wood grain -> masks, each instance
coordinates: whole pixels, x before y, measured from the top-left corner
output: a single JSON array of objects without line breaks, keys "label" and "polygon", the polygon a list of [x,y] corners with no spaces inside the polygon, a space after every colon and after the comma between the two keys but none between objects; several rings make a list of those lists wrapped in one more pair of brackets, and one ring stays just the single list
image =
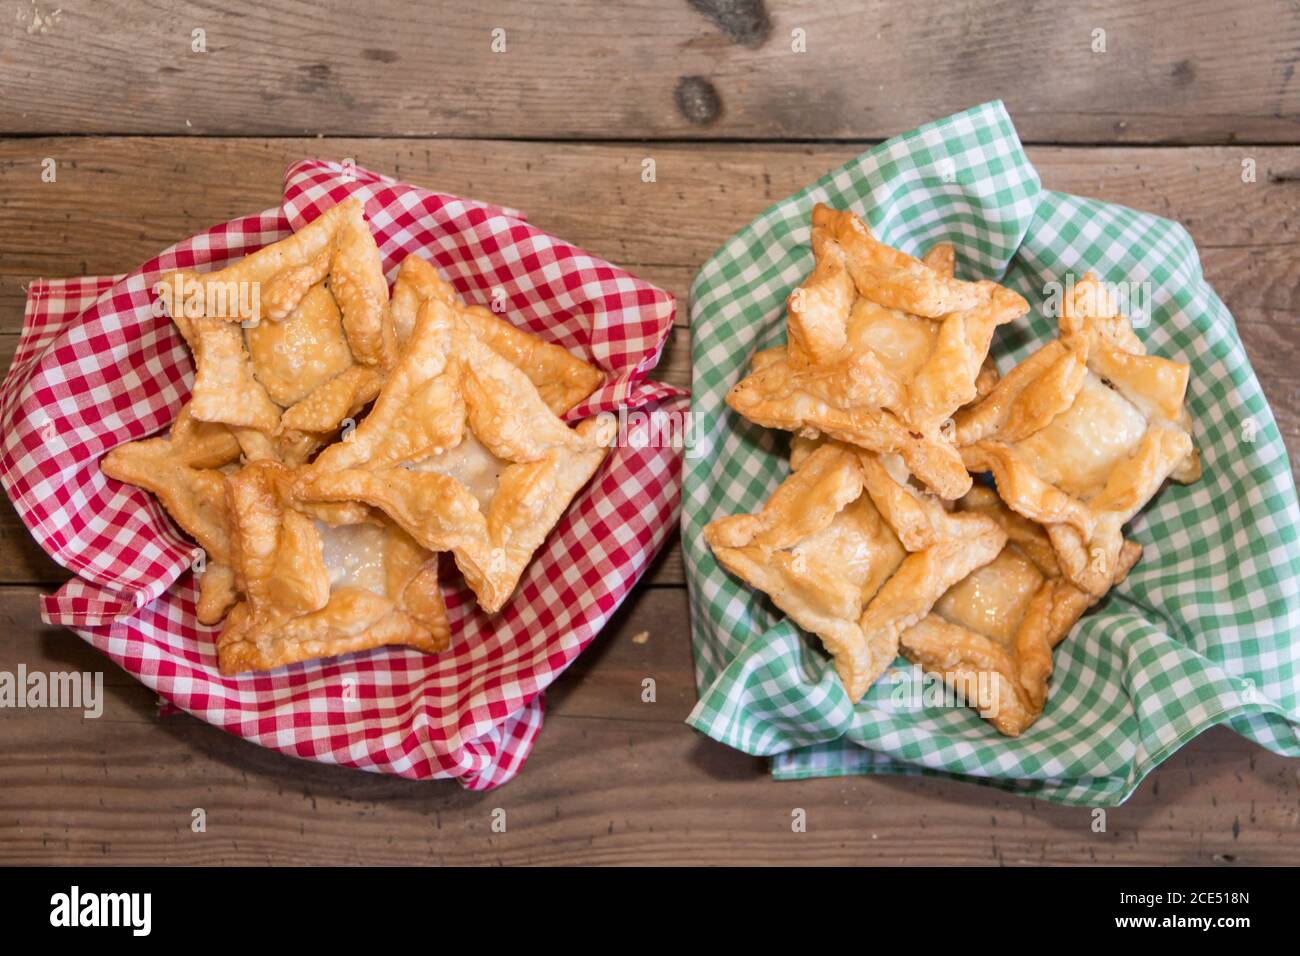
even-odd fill
[{"label": "wood grain", "polygon": [[[455,140],[84,138],[0,139],[0,195],[5,195],[5,241],[0,248],[0,331],[17,331],[24,287],[34,277],[125,271],[176,241],[210,225],[279,204],[284,167],[303,157],[343,159],[428,187],[521,208],[533,223],[640,274],[678,296],[684,325],[686,293],[695,272],[722,241],[768,207],[861,152],[862,146],[509,143]],[[1234,312],[1250,308],[1290,313],[1300,309],[1300,270],[1295,253],[1300,215],[1300,147],[1087,148],[1032,147],[1027,150],[1046,187],[1101,198],[1176,219],[1188,227],[1206,259],[1206,271]],[[42,182],[42,159],[56,160],[57,182]],[[655,159],[656,183],[641,181],[643,159]],[[1256,181],[1242,182],[1242,161],[1254,159]]]},{"label": "wood grain", "polygon": [[[869,777],[773,784],[760,761],[696,736],[682,722],[695,700],[681,553],[674,541],[602,636],[549,692],[547,725],[523,775],[499,791],[473,795],[448,782],[417,783],[292,760],[227,735],[188,716],[157,718],[153,694],[68,631],[40,624],[36,596],[67,576],[32,543],[7,502],[0,506],[0,668],[105,670],[109,702],[98,721],[65,711],[0,711],[7,756],[0,764],[0,863],[1066,863],[1229,864],[1294,862],[1300,852],[1300,781],[1291,763],[1218,728],[1182,748],[1094,833],[1091,814],[945,780]],[[947,109],[856,95],[824,107],[808,91],[833,76],[849,90],[868,67],[825,52],[816,76],[789,81],[806,100],[799,116],[733,111],[771,96],[771,52],[798,6],[772,10],[772,39],[755,49],[732,42],[698,14],[677,61],[661,59],[658,42],[673,42],[685,8],[633,3],[623,34],[534,90],[507,74],[469,85],[420,86],[398,113],[376,100],[396,89],[356,71],[357,43],[311,4],[186,5],[149,20],[133,4],[71,5],[48,33],[0,40],[0,78],[22,93],[49,81],[45,61],[69,29],[98,31],[67,40],[82,54],[39,99],[0,101],[0,128],[26,109],[22,132],[114,130],[168,132],[184,107],[204,130],[285,131],[287,115],[304,128],[488,134],[510,95],[546,136],[588,135],[598,115],[630,136],[799,135],[832,115],[848,125],[828,136],[869,137],[872,123],[906,125]],[[678,322],[657,375],[680,385],[690,382],[688,286],[698,266],[726,237],[769,205],[859,152],[862,144],[593,143],[394,139],[233,139],[89,136],[0,140],[0,366],[8,366],[21,324],[23,288],[33,277],[120,272],[204,226],[277,203],[283,166],[305,155],[347,158],[417,183],[525,208],[532,222],[638,273],[679,296]],[[1029,151],[1047,186],[1146,208],[1186,223],[1201,250],[1205,273],[1232,310],[1296,462],[1300,460],[1300,278],[1291,223],[1300,220],[1300,150],[1285,145],[1210,147],[1035,147]],[[1151,111],[1129,128],[1106,131],[1102,112],[1064,114],[1050,108],[1071,80],[1026,92],[1018,125],[1050,140],[1231,138],[1290,141],[1294,110],[1286,57],[1224,65],[1224,51],[1294,49],[1289,11],[1245,30],[1256,9],[1223,14],[1195,3],[1125,14],[1116,3],[1027,13],[1027,36],[1047,37],[1049,25],[1106,17],[1113,41],[1165,10],[1147,41],[1175,51],[1185,23],[1213,24],[1220,38],[1192,37],[1180,81],[1203,98],[1196,109],[1162,92],[1158,81],[1115,94],[1114,102]],[[988,27],[1011,16],[1009,3],[950,4],[942,16],[882,17],[882,34],[965,38],[984,55],[967,58],[959,78],[914,55],[906,70],[933,69],[932,96],[1009,74],[1018,61]],[[399,32],[385,3],[374,18],[393,37],[360,46],[363,65],[441,81],[448,64],[483,69],[456,44],[481,26],[472,12],[447,6],[441,59],[411,41],[432,22],[424,11]],[[687,70],[700,50],[711,51],[724,113],[709,129],[673,128],[675,106],[611,96],[641,96],[670,70]],[[187,18],[214,24],[216,77],[143,56]],[[567,25],[581,43],[610,30],[604,8],[573,1],[522,21],[551,37]],[[247,114],[237,118],[196,91],[216,78]],[[1129,84],[1159,64],[1128,53],[1122,76]],[[90,72],[106,91],[93,115],[82,108]],[[208,810],[208,833],[189,831],[192,808]],[[1282,90],[1272,101],[1257,97],[1272,70]],[[641,679],[656,678],[657,703],[640,702]],[[808,811],[808,833],[790,832],[793,808]],[[658,182],[640,182],[641,159],[655,158]],[[57,160],[57,182],[41,182],[40,160]],[[491,833],[490,813],[507,810],[507,833]],[[1225,76],[1257,95],[1245,109]],[[1257,182],[1241,183],[1241,163],[1256,159]],[[625,59],[641,72],[625,77],[608,66]],[[891,49],[870,71],[902,64]],[[314,42],[288,49],[291,27]],[[519,52],[542,64],[550,54],[536,46]],[[1074,97],[1072,108],[1091,109],[1097,97]],[[817,17],[834,26],[843,5]],[[1119,79],[1094,77],[1101,91]]]},{"label": "wood grain", "polygon": [[[768,4],[768,31],[711,21],[680,0],[501,2],[491,4],[367,2],[363,10],[341,0],[237,0],[160,4],[111,0],[20,0],[0,10],[0,130],[12,133],[137,133],[265,136],[302,134],[631,139],[664,138],[881,139],[983,101],[1003,97],[1028,142],[1151,143],[1297,142],[1300,88],[1293,76],[1300,42],[1300,9],[1286,0],[1226,4],[1216,0],[1101,0],[1026,4],[1015,0],[923,0],[901,7],[886,0],[806,0]],[[493,52],[494,30],[504,30],[505,51]],[[806,52],[794,52],[796,29],[803,32]],[[1097,30],[1105,31],[1105,52],[1096,52]],[[192,52],[199,29],[207,52]]]},{"label": "wood grain", "polygon": [[[697,736],[682,723],[693,701],[684,591],[651,587],[637,592],[610,627],[552,690],[543,734],[522,775],[498,791],[474,795],[449,782],[418,783],[298,761],[259,748],[186,716],[156,718],[153,694],[124,673],[107,667],[104,715],[93,721],[69,711],[4,711],[6,754],[0,798],[0,862],[15,863],[362,864],[837,864],[1014,863],[1282,864],[1300,854],[1300,789],[1292,763],[1224,731],[1212,729],[1161,766],[1125,806],[1107,811],[1105,832],[1093,832],[1091,810],[1056,806],[950,781],[915,778],[852,778],[773,783],[756,760]],[[31,589],[10,589],[0,612],[0,669],[100,669],[103,659],[71,633],[39,624]],[[207,833],[190,832],[191,811],[200,806],[208,813]],[[657,702],[640,702],[641,680],[656,678]],[[807,811],[808,832],[790,831],[795,807]],[[506,810],[507,832],[491,833],[491,813]]]}]

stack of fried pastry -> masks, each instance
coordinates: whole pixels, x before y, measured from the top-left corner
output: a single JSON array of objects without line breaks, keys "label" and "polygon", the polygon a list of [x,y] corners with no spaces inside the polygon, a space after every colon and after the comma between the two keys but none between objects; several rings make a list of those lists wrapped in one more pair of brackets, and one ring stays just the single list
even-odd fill
[{"label": "stack of fried pastry", "polygon": [[484,611],[495,612],[506,602],[535,551],[611,447],[607,427],[594,417],[571,427],[560,418],[597,389],[604,375],[562,348],[521,330],[490,310],[463,304],[431,264],[413,254],[402,263],[391,295],[360,201],[341,202],[296,233],[217,272],[166,275],[162,288],[176,291],[164,303],[192,351],[196,369],[192,394],[166,436],[131,442],[111,450],[100,463],[106,476],[149,490],[202,549],[197,616],[208,625],[225,620],[217,643],[223,673],[256,670],[385,645],[405,645],[431,653],[445,649],[452,639],[438,581],[438,552],[450,552]]},{"label": "stack of fried pastry", "polygon": [[[1091,273],[1062,304],[1058,336],[1000,379],[988,353],[994,329],[1029,312],[1023,297],[993,282],[956,279],[954,249],[940,244],[918,260],[878,241],[859,217],[818,204],[811,215],[815,270],[788,299],[787,344],[755,354],[751,371],[726,397],[731,408],[758,424],[793,432],[789,475],[758,513],[721,517],[706,526],[704,536],[720,564],[772,599],[797,625],[820,637],[851,700],[858,701],[900,653],[953,687],[1004,735],[1016,736],[1038,719],[1046,702],[1054,649],[1084,612],[1126,576],[1142,552],[1121,530],[1169,478],[1192,482],[1201,471],[1184,402],[1189,366],[1149,354]],[[972,484],[971,472],[990,472],[997,489]]]}]

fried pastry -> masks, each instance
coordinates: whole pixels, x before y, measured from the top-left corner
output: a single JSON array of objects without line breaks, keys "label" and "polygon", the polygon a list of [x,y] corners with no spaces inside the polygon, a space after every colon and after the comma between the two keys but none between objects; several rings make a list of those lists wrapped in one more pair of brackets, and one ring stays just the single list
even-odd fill
[{"label": "fried pastry", "polygon": [[985,398],[956,416],[956,437],[968,469],[993,473],[999,494],[1011,509],[1045,527],[1065,577],[1095,597],[1104,594],[1116,576],[1124,543],[1122,528],[1153,496],[1168,477],[1185,482],[1197,479],[1200,468],[1184,403],[1189,366],[1147,353],[1125,317],[1118,314],[1096,277],[1089,273],[1063,303],[1059,340],[1049,343],[1012,370]]},{"label": "fried pastry", "polygon": [[451,635],[437,581],[437,556],[421,547],[389,520],[332,527],[299,508],[292,495],[293,471],[274,461],[260,461],[247,466],[227,479],[233,565],[236,583],[244,598],[230,612],[218,641],[219,666],[223,673],[270,669],[290,663],[389,645],[404,645],[433,653],[447,648]]},{"label": "fried pastry", "polygon": [[[1041,716],[1053,667],[1052,652],[1097,597],[1065,580],[1045,529],[1005,507],[992,489],[977,484],[957,505],[961,512],[985,515],[997,522],[1006,533],[1006,544],[994,560],[978,568],[949,588],[922,620],[901,633],[901,649],[904,656],[927,671],[939,675],[1002,734],[1016,737]],[[1141,554],[1141,547],[1130,540],[1122,545],[1110,584],[1121,582]]]},{"label": "fried pastry", "polygon": [[[955,276],[956,256],[954,245],[948,243],[937,243],[924,254],[922,261],[941,276],[951,278]],[[991,354],[986,354],[975,379],[975,399],[982,398],[991,391],[999,377],[997,367]]]},{"label": "fried pastry", "polygon": [[996,365],[991,356],[987,356],[982,364],[975,383],[976,387],[975,400],[981,400],[991,392],[999,380],[999,374]]},{"label": "fried pastry", "polygon": [[[438,551],[450,551],[485,609],[496,611],[507,601],[530,558],[608,453],[616,424],[605,416],[570,427],[558,418],[583,403],[604,380],[602,371],[487,311],[461,303],[431,264],[414,255],[402,263],[391,299],[361,202],[349,198],[290,236],[214,273],[172,272],[163,278],[157,294],[195,357],[193,393],[166,436],[124,444],[101,459],[105,475],[151,491],[203,551],[197,616],[204,624],[226,620],[217,645],[223,673],[263,669],[392,643],[437,652],[451,640],[437,576]],[[353,421],[374,401],[374,408],[358,428]]]},{"label": "fried pastry", "polygon": [[293,235],[264,248],[223,269],[205,274],[181,271],[162,277],[169,312],[194,353],[196,370],[191,406],[194,417],[283,438],[289,462],[305,458],[302,448],[323,445],[344,420],[373,400],[397,349],[381,260],[358,199],[349,199],[330,209]]},{"label": "fried pastry", "polygon": [[402,263],[395,282],[392,300],[392,315],[398,343],[403,344],[409,339],[421,306],[429,299],[438,299],[454,310],[457,314],[489,348],[521,370],[537,389],[547,406],[556,416],[562,416],[588,397],[604,381],[604,374],[598,369],[579,359],[563,348],[522,330],[486,308],[466,305],[459,300],[450,284],[442,279],[433,265],[418,255],[410,254]]},{"label": "fried pastry", "polygon": [[199,597],[197,615],[201,623],[212,624],[220,620],[236,599],[230,565],[231,549],[224,493],[225,471],[237,466],[241,447],[225,425],[197,421],[187,404],[178,414],[167,436],[134,441],[119,446],[102,457],[100,468],[106,476],[145,489],[157,497],[173,520],[203,548],[203,560],[198,566]]},{"label": "fried pastry", "polygon": [[347,439],[327,448],[303,472],[294,489],[304,501],[359,502],[380,509],[424,547],[432,551],[450,551],[482,608],[490,613],[500,609],[511,594],[525,566],[578,491],[587,483],[608,453],[614,423],[593,417],[570,429],[549,409],[529,377],[483,342],[453,308],[437,297],[426,299],[400,357],[368,416]]},{"label": "fried pastry", "polygon": [[977,397],[994,328],[1029,311],[1024,298],[992,281],[966,282],[952,276],[954,257],[950,246],[932,250],[925,262],[878,242],[859,217],[818,204],[812,214],[812,244],[817,267],[790,298],[787,347],[731,389],[726,400],[733,409],[758,424],[791,431],[824,434],[875,452],[900,454],[912,474],[942,497],[956,499],[970,488],[970,478],[954,445],[942,432],[955,410]]},{"label": "fried pastry", "polygon": [[798,625],[821,639],[851,700],[858,701],[898,654],[900,633],[922,619],[947,589],[978,567],[996,558],[1007,537],[996,521],[976,513],[949,513],[935,496],[911,484],[900,460],[831,441],[814,446],[801,440],[794,448],[793,471],[758,513],[720,518],[705,526],[704,537],[720,564],[765,594]]}]

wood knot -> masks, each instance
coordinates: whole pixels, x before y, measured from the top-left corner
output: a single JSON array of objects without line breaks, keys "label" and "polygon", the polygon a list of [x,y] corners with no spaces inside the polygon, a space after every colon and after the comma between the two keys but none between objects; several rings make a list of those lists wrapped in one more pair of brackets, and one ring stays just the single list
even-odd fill
[{"label": "wood knot", "polygon": [[688,0],[688,6],[707,17],[732,42],[751,48],[759,48],[768,38],[771,31],[771,23],[763,0]]},{"label": "wood knot", "polygon": [[721,112],[721,104],[719,96],[713,84],[701,75],[679,77],[674,93],[675,102],[678,110],[689,123],[698,126],[706,126],[716,121]]}]

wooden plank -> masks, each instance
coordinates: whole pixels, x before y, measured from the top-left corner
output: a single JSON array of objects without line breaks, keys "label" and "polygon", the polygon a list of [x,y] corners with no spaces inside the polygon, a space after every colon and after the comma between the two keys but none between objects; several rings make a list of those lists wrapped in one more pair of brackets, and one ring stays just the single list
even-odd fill
[{"label": "wooden plank", "polygon": [[12,504],[6,496],[0,496],[0,576],[0,584],[20,583],[25,584],[60,584],[69,577],[70,573],[53,561],[36,543],[17,515]]},{"label": "wooden plank", "polygon": [[[765,7],[762,0],[600,3],[595,0],[556,0],[542,9],[523,0],[490,4],[369,2],[360,18],[355,5],[337,0],[230,0],[218,6],[39,0],[0,16],[0,130],[19,133],[139,133],[267,136],[300,134],[582,138],[880,139],[988,99],[1003,97],[1027,141],[1163,143],[1296,142],[1300,95],[1294,72],[1300,40],[1300,10],[1285,0],[1233,5],[1214,0],[1155,0],[1136,6],[1120,0],[1026,4],[1004,0],[922,0],[903,9],[885,0],[804,0]],[[493,52],[494,30],[504,30],[505,50]],[[193,52],[197,29],[207,52]],[[807,52],[794,52],[799,30]],[[692,8],[725,11],[710,18]]]},{"label": "wooden plank", "polygon": [[[94,721],[68,711],[0,711],[7,756],[0,796],[0,860],[6,863],[387,863],[535,864],[1020,863],[1283,864],[1300,852],[1299,788],[1293,764],[1219,728],[1192,742],[1153,774],[1126,806],[1107,812],[1105,833],[1094,833],[1089,809],[1059,807],[957,782],[908,778],[845,778],[775,784],[766,778],[761,762],[700,737],[681,723],[694,701],[684,592],[654,588],[638,591],[610,628],[549,693],[547,724],[525,770],[514,782],[489,794],[472,794],[449,782],[418,783],[294,760],[241,741],[187,716],[157,718],[152,694],[116,668],[107,666],[104,716]],[[104,660],[71,633],[39,624],[31,589],[0,589],[0,669],[69,670],[102,668]],[[656,678],[657,702],[640,702],[641,680]],[[207,810],[207,833],[190,832],[191,811]],[[806,810],[808,833],[791,833],[791,811]],[[491,833],[491,812],[506,810],[507,833]]]},{"label": "wooden plank", "polygon": [[[0,252],[0,364],[7,366],[21,322],[24,287],[36,276],[123,272],[179,238],[219,221],[277,203],[283,167],[306,154],[345,157],[424,185],[522,207],[535,223],[658,283],[679,298],[679,327],[665,351],[657,376],[679,385],[689,385],[688,291],[694,272],[727,237],[772,203],[856,154],[858,147],[513,143],[381,140],[189,140],[146,138],[0,140],[0,194],[10,197],[0,214],[5,246]],[[1293,148],[1037,148],[1029,150],[1046,186],[1147,208],[1185,223],[1200,246],[1205,273],[1236,316],[1243,340],[1268,395],[1300,476],[1300,342],[1294,319],[1300,308],[1300,262],[1295,255],[1292,223],[1300,219],[1300,150]],[[65,577],[25,537],[8,504],[0,505],[0,582],[55,582]],[[656,566],[654,583],[682,584],[681,555],[674,550]],[[57,182],[41,182],[39,159],[58,157]],[[641,182],[641,161],[647,154],[656,160],[657,183]],[[1242,157],[1256,160],[1256,182],[1241,182]]]},{"label": "wooden plank", "polygon": [[[212,224],[278,204],[284,167],[301,157],[344,158],[420,185],[525,209],[532,222],[665,287],[684,303],[692,276],[721,242],[768,207],[854,156],[863,147],[754,145],[504,143],[438,140],[266,140],[123,138],[0,139],[0,174],[6,241],[0,252],[0,330],[16,331],[23,287],[34,277],[125,271],[174,242]],[[1237,310],[1252,306],[1293,312],[1300,308],[1300,268],[1290,246],[1297,241],[1291,224],[1300,218],[1300,149],[1284,147],[1158,149],[1030,147],[1029,154],[1047,187],[1101,198],[1157,213],[1186,224],[1207,259],[1207,271],[1222,296]],[[56,160],[57,182],[42,182],[41,160]],[[641,181],[642,161],[655,160],[656,182]],[[1256,182],[1241,182],[1244,159],[1255,160]]]}]

